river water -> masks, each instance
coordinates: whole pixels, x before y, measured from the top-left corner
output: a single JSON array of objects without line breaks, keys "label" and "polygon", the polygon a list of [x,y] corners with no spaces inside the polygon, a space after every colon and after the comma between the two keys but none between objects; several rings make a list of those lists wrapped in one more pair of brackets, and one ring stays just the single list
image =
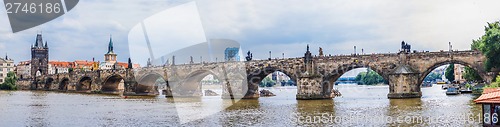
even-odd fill
[{"label": "river water", "polygon": [[219,97],[183,98],[166,98],[162,96],[154,97],[134,97],[124,98],[119,96],[36,91],[0,91],[0,126],[125,126],[481,126],[478,116],[481,112],[480,105],[474,104],[472,100],[478,97],[468,94],[449,96],[445,95],[445,91],[438,84],[432,87],[422,88],[423,98],[409,99],[387,99],[388,86],[374,86],[340,85],[335,87],[344,95],[330,100],[295,100],[296,89],[292,87],[282,87],[268,88],[278,96],[262,98],[251,100],[224,100]]}]

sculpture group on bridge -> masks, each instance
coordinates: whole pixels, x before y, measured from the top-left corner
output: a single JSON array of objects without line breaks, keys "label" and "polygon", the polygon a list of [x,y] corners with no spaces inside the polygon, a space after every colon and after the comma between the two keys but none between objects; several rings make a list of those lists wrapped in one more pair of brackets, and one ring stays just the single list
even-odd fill
[{"label": "sculpture group on bridge", "polygon": [[409,45],[409,44],[404,42],[403,40],[401,43],[401,52],[406,53],[410,53],[411,51],[411,45]]}]

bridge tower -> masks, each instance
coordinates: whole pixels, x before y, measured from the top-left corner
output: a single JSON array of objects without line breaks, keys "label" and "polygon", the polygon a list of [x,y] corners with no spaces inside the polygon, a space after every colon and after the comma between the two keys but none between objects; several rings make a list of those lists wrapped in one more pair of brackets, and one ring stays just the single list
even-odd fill
[{"label": "bridge tower", "polygon": [[[43,34],[37,34],[36,40],[34,45],[31,48],[31,57],[32,55],[31,62],[31,78],[35,79],[38,76],[43,75],[47,75],[48,73],[48,65],[49,49],[46,41],[44,46],[43,42],[42,35]],[[33,84],[31,87],[31,89],[38,89],[38,84]]]},{"label": "bridge tower", "polygon": [[32,55],[31,62],[31,75],[32,77],[36,77],[38,72],[38,75],[47,75],[48,73],[48,46],[46,41],[44,46],[42,36],[42,34],[37,34],[36,40],[34,45],[31,48],[31,57]]},{"label": "bridge tower", "polygon": [[114,48],[113,45],[112,39],[110,36],[110,40],[108,46],[108,52],[104,55],[105,61],[105,63],[114,64],[117,62],[117,54],[114,53],[113,48]]}]

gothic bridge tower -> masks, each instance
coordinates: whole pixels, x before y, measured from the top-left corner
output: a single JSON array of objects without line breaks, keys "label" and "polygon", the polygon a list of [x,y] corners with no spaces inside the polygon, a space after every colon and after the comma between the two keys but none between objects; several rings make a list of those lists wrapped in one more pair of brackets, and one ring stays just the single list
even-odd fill
[{"label": "gothic bridge tower", "polygon": [[37,34],[37,36],[35,42],[36,43],[31,46],[31,77],[33,78],[37,76],[38,75],[47,75],[48,73],[48,69],[49,53],[49,49],[47,43],[43,44],[42,34]]}]

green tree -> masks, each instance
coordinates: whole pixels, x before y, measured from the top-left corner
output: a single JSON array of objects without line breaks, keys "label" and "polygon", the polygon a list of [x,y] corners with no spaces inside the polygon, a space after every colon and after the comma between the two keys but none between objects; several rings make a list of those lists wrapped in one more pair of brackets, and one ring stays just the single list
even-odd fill
[{"label": "green tree", "polygon": [[372,70],[370,70],[366,72],[362,72],[357,75],[355,79],[358,82],[362,84],[368,85],[372,85],[381,83],[385,83],[386,82],[383,78],[383,77],[379,75],[379,74]]},{"label": "green tree", "polygon": [[496,78],[495,82],[493,82],[489,85],[485,86],[485,88],[496,88],[500,87],[500,76],[499,74]]},{"label": "green tree", "polygon": [[435,81],[437,79],[441,79],[442,75],[438,73],[434,72],[433,72],[429,74],[425,77],[426,78],[423,80],[427,81]]},{"label": "green tree", "polygon": [[465,70],[463,75],[464,79],[466,79],[468,81],[478,81],[482,80],[481,76],[473,69],[467,66],[465,66],[464,70]]},{"label": "green tree", "polygon": [[455,80],[454,71],[454,64],[450,64],[446,70],[445,71],[445,77],[450,81],[454,81]]},{"label": "green tree", "polygon": [[269,77],[271,76],[269,76],[265,77],[260,83],[259,86],[262,87],[271,87],[275,85],[276,83],[277,82],[273,80]]},{"label": "green tree", "polygon": [[493,23],[488,23],[488,24],[485,28],[485,34],[477,40],[473,40],[473,42],[471,45],[471,49],[481,51],[486,57],[487,58],[485,62],[484,62],[486,71],[490,71],[492,68],[496,68],[500,67],[500,22],[498,21],[497,21]]},{"label": "green tree", "polygon": [[4,83],[0,84],[0,89],[3,90],[17,90],[17,88],[16,84],[17,78],[14,72],[10,72],[6,75],[8,76],[4,79],[5,81]]}]

